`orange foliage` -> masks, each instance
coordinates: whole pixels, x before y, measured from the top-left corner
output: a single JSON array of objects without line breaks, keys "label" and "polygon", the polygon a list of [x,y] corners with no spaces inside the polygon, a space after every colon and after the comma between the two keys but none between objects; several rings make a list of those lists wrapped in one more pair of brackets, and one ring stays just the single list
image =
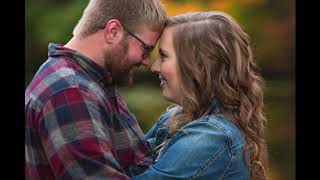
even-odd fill
[{"label": "orange foliage", "polygon": [[200,5],[202,4],[197,1],[194,1],[186,3],[179,3],[173,2],[169,0],[162,0],[162,2],[164,5],[169,15],[170,16],[174,16],[178,14],[190,12],[201,11],[203,11],[203,7]]},{"label": "orange foliage", "polygon": [[233,0],[214,0],[213,2],[212,0],[211,7],[216,11],[226,11],[231,8],[233,4]]}]

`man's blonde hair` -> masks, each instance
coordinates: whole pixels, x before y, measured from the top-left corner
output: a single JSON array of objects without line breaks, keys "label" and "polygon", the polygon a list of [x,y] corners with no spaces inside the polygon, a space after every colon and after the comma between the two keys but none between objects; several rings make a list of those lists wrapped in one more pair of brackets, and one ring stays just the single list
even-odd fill
[{"label": "man's blonde hair", "polygon": [[90,0],[88,5],[84,11],[82,16],[75,28],[74,27],[73,34],[74,36],[85,37],[90,35],[96,32],[100,29],[104,28],[107,22],[112,19],[117,19],[124,25],[132,31],[138,31],[137,27],[144,24],[153,31],[161,31],[167,18],[167,14],[160,0]]}]

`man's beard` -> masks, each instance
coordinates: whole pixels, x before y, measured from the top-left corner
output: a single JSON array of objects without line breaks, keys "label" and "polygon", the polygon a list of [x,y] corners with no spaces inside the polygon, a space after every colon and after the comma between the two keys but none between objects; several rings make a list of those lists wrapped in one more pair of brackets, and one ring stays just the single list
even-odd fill
[{"label": "man's beard", "polygon": [[132,84],[132,66],[129,61],[127,56],[128,50],[128,43],[126,40],[122,40],[119,44],[119,45],[107,52],[106,55],[105,68],[110,71],[114,84],[122,86],[128,86]]}]

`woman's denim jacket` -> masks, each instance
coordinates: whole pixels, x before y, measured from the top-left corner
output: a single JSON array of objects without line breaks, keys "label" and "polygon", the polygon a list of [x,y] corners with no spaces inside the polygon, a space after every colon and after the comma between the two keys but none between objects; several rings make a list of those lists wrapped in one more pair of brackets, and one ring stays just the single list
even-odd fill
[{"label": "woman's denim jacket", "polygon": [[[153,152],[155,162],[143,173],[132,178],[134,180],[176,180],[180,179],[215,180],[222,179],[235,180],[245,180],[249,179],[249,169],[248,164],[249,154],[244,155],[243,151],[244,143],[244,138],[237,126],[227,119],[213,115],[209,115],[200,118],[189,123],[173,135],[160,153]],[[146,138],[149,143],[151,150],[163,142],[168,133],[168,126],[163,124],[168,118],[173,111],[169,111],[161,117],[153,127],[149,131],[146,135]],[[215,112],[221,111],[218,104],[213,101],[213,107]]]}]

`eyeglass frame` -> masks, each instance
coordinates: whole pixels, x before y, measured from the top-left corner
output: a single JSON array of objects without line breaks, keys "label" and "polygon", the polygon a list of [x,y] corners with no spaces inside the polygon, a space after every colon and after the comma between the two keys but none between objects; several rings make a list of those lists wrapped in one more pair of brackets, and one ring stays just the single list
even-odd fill
[{"label": "eyeglass frame", "polygon": [[143,52],[142,58],[144,59],[149,56],[154,48],[154,46],[148,46],[144,41],[139,38],[134,34],[131,32],[130,32],[128,28],[125,27],[127,26],[122,25],[125,31],[128,31],[126,32],[137,40],[142,44],[142,48],[144,49],[144,54]]}]

